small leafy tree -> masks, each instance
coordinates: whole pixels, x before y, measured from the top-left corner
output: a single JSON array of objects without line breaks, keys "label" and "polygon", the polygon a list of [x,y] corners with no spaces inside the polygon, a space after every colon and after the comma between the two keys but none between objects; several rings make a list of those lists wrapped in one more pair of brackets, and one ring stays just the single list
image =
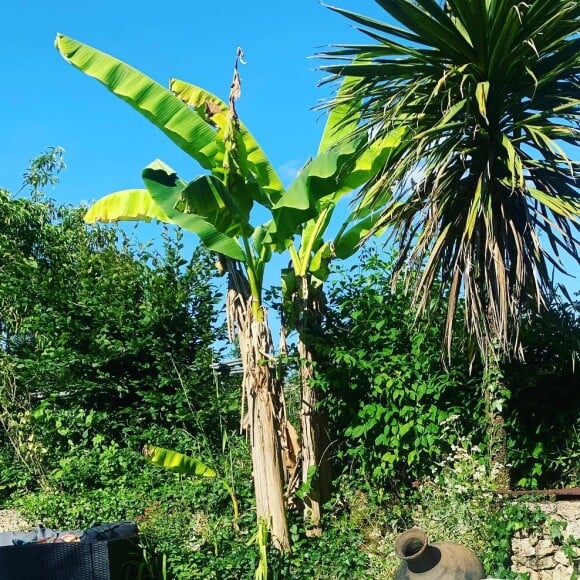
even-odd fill
[{"label": "small leafy tree", "polygon": [[[216,433],[192,393],[213,393],[211,371],[215,294],[210,279],[210,263],[197,251],[189,262],[181,258],[181,242],[168,232],[164,236],[164,249],[160,252],[136,245],[119,230],[101,227],[88,230],[83,220],[84,208],[58,207],[34,186],[30,196],[0,194],[0,358],[1,370],[0,415],[5,452],[19,460],[14,471],[21,474],[16,478],[1,469],[2,484],[28,483],[57,468],[61,459],[83,457],[109,445],[119,446],[119,441],[134,449],[141,445],[144,438],[158,438],[161,431],[201,422],[212,440],[221,441],[221,433]],[[47,168],[36,159],[31,168],[38,174]],[[180,377],[185,378],[189,392],[185,392]]]}]

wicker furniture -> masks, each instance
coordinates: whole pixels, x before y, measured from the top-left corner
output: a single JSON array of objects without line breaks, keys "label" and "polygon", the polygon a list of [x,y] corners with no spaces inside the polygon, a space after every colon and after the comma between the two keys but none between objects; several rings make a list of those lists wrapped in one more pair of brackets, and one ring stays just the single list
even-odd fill
[{"label": "wicker furniture", "polygon": [[33,543],[0,547],[0,580],[129,580],[134,577],[130,570],[136,570],[143,554],[137,543],[138,538],[136,534],[130,537],[117,537],[120,535],[112,533],[113,539],[106,539],[107,532],[87,533],[98,529],[94,528],[83,533],[83,541],[74,543],[49,543],[45,544]]}]

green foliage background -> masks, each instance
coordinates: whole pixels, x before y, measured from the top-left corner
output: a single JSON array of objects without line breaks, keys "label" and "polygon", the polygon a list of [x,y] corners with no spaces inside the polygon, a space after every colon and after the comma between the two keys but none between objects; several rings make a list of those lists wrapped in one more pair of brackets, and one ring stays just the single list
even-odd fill
[{"label": "green foliage background", "polygon": [[[54,151],[24,175],[30,196],[0,191],[0,502],[54,528],[80,528],[107,521],[136,519],[139,523],[151,578],[252,578],[258,562],[250,460],[245,439],[239,432],[239,377],[214,376],[209,365],[221,357],[215,346],[224,337],[215,313],[219,298],[209,256],[200,250],[186,260],[180,233],[164,228],[161,249],[138,243],[122,229],[83,225],[83,208],[58,207],[42,193],[59,163]],[[395,535],[412,525],[422,525],[434,539],[452,539],[473,547],[493,574],[510,578],[510,539],[515,530],[544,525],[545,519],[520,504],[493,495],[482,391],[486,375],[471,363],[463,335],[455,333],[451,360],[441,360],[444,307],[432,300],[425,321],[417,321],[408,299],[401,291],[390,292],[392,261],[382,250],[370,249],[350,270],[335,271],[327,297],[324,330],[316,339],[318,384],[327,415],[334,474],[334,492],[325,514],[323,538],[308,538],[298,511],[290,513],[293,552],[285,556],[267,553],[271,578],[391,578],[397,565],[391,545]],[[529,362],[504,364],[501,369],[510,462],[515,483],[530,488],[579,484],[579,388],[574,364],[578,349],[578,307],[574,305],[543,316],[529,316],[522,331]],[[232,486],[240,506],[240,519],[234,523],[231,501],[218,480],[187,479],[149,465],[140,450],[147,441],[200,458]],[[296,404],[292,381],[288,380],[288,405]]]},{"label": "green foliage background", "polygon": [[[428,474],[461,438],[469,437],[471,443],[482,447],[482,461],[486,456],[486,419],[483,395],[485,376],[482,368],[476,364],[472,366],[466,339],[459,331],[455,334],[451,359],[441,359],[445,305],[440,301],[432,301],[426,317],[418,320],[407,296],[400,289],[391,293],[392,260],[375,250],[366,250],[359,264],[339,274],[330,294],[325,336],[320,342],[322,383],[336,445],[337,458],[375,485],[392,491],[410,485]],[[577,453],[580,399],[579,376],[575,367],[579,350],[578,331],[580,301],[564,307],[555,305],[550,312],[527,316],[521,336],[527,353],[527,363],[505,361],[501,369],[503,395],[506,399],[504,412],[508,426],[508,458],[514,482],[521,486],[535,488],[558,487],[578,481]]]},{"label": "green foliage background", "polygon": [[[408,298],[401,292],[390,292],[392,263],[376,251],[368,251],[360,264],[339,276],[329,296],[330,308],[325,346],[320,348],[325,354],[326,399],[334,428],[338,432],[337,455],[353,465],[356,471],[382,488],[392,490],[401,486],[407,486],[430,471],[432,464],[447,455],[460,434],[479,433],[483,418],[481,395],[481,373],[469,371],[469,359],[465,344],[457,337],[452,361],[446,365],[442,359],[441,350],[445,312],[442,304],[433,302],[426,325],[416,320]],[[451,421],[460,425],[461,432],[451,431],[445,426]]]},{"label": "green foliage background", "polygon": [[[15,482],[10,471],[0,473],[0,485],[7,488],[33,482],[32,478],[67,474],[76,485],[103,483],[103,458],[93,459],[95,451],[114,456],[117,449],[138,451],[144,441],[168,442],[169,433],[180,429],[189,436],[200,430],[213,448],[219,448],[222,433],[215,426],[216,396],[210,365],[215,355],[212,345],[217,339],[215,304],[219,297],[210,278],[210,260],[200,251],[187,260],[183,258],[180,233],[164,230],[162,250],[134,243],[121,229],[99,227],[87,228],[82,220],[83,208],[56,207],[49,199],[12,198],[7,192],[0,193],[0,249],[3,265],[0,270],[1,352],[2,375],[4,379],[0,409],[7,421],[20,422],[5,430],[27,439],[23,452],[31,459],[30,469]],[[76,463],[83,465],[83,473],[72,477]],[[87,468],[94,461],[94,472]]]}]

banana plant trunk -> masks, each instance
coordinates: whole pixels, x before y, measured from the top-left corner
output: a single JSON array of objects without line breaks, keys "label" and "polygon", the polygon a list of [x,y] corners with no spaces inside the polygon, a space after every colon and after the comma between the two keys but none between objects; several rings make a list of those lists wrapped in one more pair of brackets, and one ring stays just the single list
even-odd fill
[{"label": "banana plant trunk", "polygon": [[246,298],[231,288],[228,292],[228,314],[237,327],[237,333],[243,366],[243,391],[247,406],[246,427],[250,441],[257,515],[258,521],[263,520],[270,531],[273,546],[281,551],[288,551],[291,546],[286,514],[286,505],[283,488],[285,469],[283,461],[283,440],[282,435],[285,422],[285,411],[282,388],[269,358],[273,356],[271,334],[263,312],[257,308],[252,297]]},{"label": "banana plant trunk", "polygon": [[331,473],[329,455],[329,443],[326,416],[320,407],[319,392],[313,385],[315,374],[315,356],[312,339],[321,325],[323,296],[319,290],[312,288],[308,277],[301,277],[298,282],[299,295],[298,326],[299,332],[298,351],[300,362],[301,406],[301,438],[302,482],[307,491],[303,501],[303,515],[309,536],[320,536],[322,531],[321,523],[322,513],[322,505],[330,498],[330,489]]}]

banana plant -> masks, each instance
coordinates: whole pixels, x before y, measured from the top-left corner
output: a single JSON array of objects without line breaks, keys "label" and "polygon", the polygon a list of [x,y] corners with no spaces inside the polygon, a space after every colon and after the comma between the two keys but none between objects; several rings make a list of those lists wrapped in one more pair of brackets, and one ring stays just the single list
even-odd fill
[{"label": "banana plant", "polygon": [[237,520],[239,516],[239,508],[237,498],[234,491],[227,481],[223,478],[219,478],[217,472],[205,464],[200,460],[178,452],[150,444],[146,444],[143,449],[143,455],[147,461],[154,465],[174,472],[183,475],[200,478],[218,478],[229,495],[232,501],[234,517],[234,526],[237,526]]},{"label": "banana plant", "polygon": [[[85,221],[155,220],[176,225],[195,234],[208,249],[217,252],[229,279],[226,309],[231,328],[236,331],[244,366],[243,387],[247,403],[258,518],[270,524],[273,544],[282,550],[290,548],[283,493],[283,454],[299,455],[291,446],[290,428],[285,418],[282,388],[271,365],[272,343],[262,300],[264,273],[274,251],[290,251],[294,281],[307,281],[307,291],[300,294],[303,308],[307,310],[311,281],[323,282],[328,275],[328,260],[352,255],[374,220],[373,207],[363,202],[347,219],[334,240],[324,241],[324,236],[340,198],[367,181],[385,161],[402,137],[401,132],[385,137],[360,154],[360,141],[342,138],[352,129],[341,121],[344,115],[336,108],[329,116],[317,156],[309,162],[290,187],[285,191],[273,167],[255,139],[239,119],[235,107],[240,82],[236,63],[229,104],[207,91],[183,81],[172,79],[168,90],[137,70],[113,57],[63,35],[57,35],[56,46],[66,60],[102,84],[149,120],[209,172],[188,182],[179,178],[174,170],[158,159],[142,170],[143,188],[116,192],[97,201],[86,214]],[[311,432],[321,427],[311,423],[310,391],[306,390],[302,423],[304,447],[311,448]],[[270,211],[272,220],[257,226],[251,225],[251,213],[255,202]],[[312,466],[319,464],[319,453],[304,463],[303,472],[312,474]],[[348,93],[349,83],[344,82],[343,93]]]},{"label": "banana plant", "polygon": [[282,456],[285,445],[282,437],[287,431],[281,385],[272,364],[272,342],[262,301],[262,291],[265,266],[271,258],[271,246],[265,242],[268,225],[251,225],[250,216],[255,203],[271,209],[282,196],[284,189],[278,176],[256,141],[238,118],[235,107],[240,88],[237,58],[228,105],[207,91],[194,86],[172,81],[173,90],[184,89],[178,96],[139,71],[119,60],[78,41],[59,34],[56,39],[56,47],[65,59],[85,73],[97,79],[109,90],[145,117],[210,173],[188,181],[183,180],[166,164],[157,159],[143,170],[142,176],[145,187],[113,193],[96,202],[86,215],[86,221],[157,220],[176,225],[197,235],[207,248],[218,253],[229,276],[227,303],[228,320],[237,336],[244,366],[243,387],[247,403],[257,513],[270,527],[273,544],[281,550],[289,550],[290,544],[283,491],[284,466]]},{"label": "banana plant", "polygon": [[[289,252],[292,266],[283,273],[284,302],[293,304],[290,323],[299,334],[298,348],[301,378],[301,465],[296,466],[301,472],[302,486],[310,491],[303,497],[304,516],[311,534],[320,535],[321,504],[328,498],[330,478],[325,420],[318,412],[319,403],[316,391],[311,388],[313,376],[313,350],[308,343],[307,335],[319,333],[322,314],[319,310],[321,286],[330,274],[329,263],[335,259],[346,259],[357,251],[362,240],[374,226],[381,204],[388,200],[389,192],[383,190],[381,200],[368,203],[377,189],[370,188],[354,210],[349,213],[332,239],[324,240],[338,204],[343,197],[368,182],[398,149],[403,141],[407,129],[400,127],[365,148],[360,146],[366,139],[366,134],[353,139],[352,134],[357,122],[344,120],[353,118],[352,108],[359,105],[350,98],[350,92],[356,81],[348,77],[342,84],[336,98],[344,103],[329,114],[321,139],[317,155],[309,161],[294,181],[271,208],[272,220],[261,228],[259,237],[263,251],[269,256],[269,249]],[[190,106],[201,107],[224,116],[226,108],[209,95],[184,82],[171,81],[171,89]],[[291,472],[289,491],[296,479]]]},{"label": "banana plant", "polygon": [[[375,177],[378,172],[399,149],[405,138],[406,129],[401,126],[365,147],[366,135],[356,135],[356,117],[351,114],[360,104],[349,95],[356,81],[347,77],[343,82],[336,96],[336,102],[342,103],[333,109],[329,115],[321,139],[317,155],[305,167],[273,208],[278,243],[283,242],[291,255],[291,267],[285,270],[282,277],[283,301],[287,306],[289,329],[298,332],[298,350],[301,390],[301,489],[306,491],[303,495],[304,516],[309,535],[321,535],[321,506],[329,497],[331,477],[326,419],[320,408],[319,395],[313,387],[315,351],[313,340],[321,331],[324,304],[323,285],[330,273],[329,265],[333,260],[349,258],[358,250],[362,241],[374,227],[380,208],[389,198],[389,190],[383,190],[377,200],[376,186],[368,189],[353,211],[343,218],[336,235],[327,238],[328,230],[337,220],[337,205],[342,198]],[[375,195],[373,205],[368,201]]]}]

